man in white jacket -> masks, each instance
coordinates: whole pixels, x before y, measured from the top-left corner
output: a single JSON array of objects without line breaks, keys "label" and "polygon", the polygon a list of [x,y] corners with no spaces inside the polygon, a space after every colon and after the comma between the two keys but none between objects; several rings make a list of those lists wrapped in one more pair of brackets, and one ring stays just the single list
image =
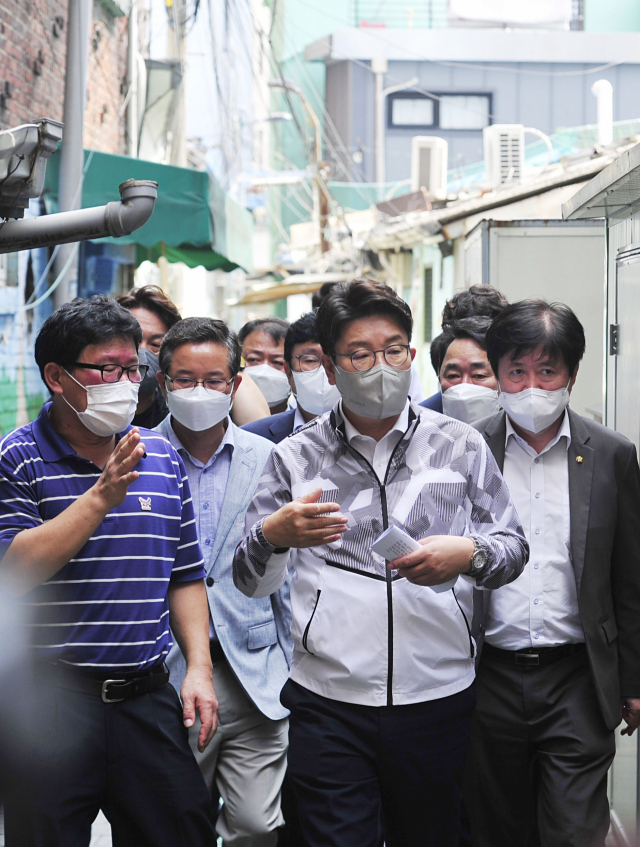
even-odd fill
[{"label": "man in white jacket", "polygon": [[[289,771],[299,804],[302,828],[309,847],[376,847],[384,840],[388,847],[453,847],[457,844],[461,784],[474,705],[474,645],[469,629],[472,584],[495,589],[519,576],[527,559],[527,544],[502,477],[482,438],[467,425],[412,405],[408,397],[414,351],[410,346],[412,319],[408,306],[388,286],[364,279],[336,285],[319,309],[316,321],[328,378],[342,394],[337,405],[280,443],[269,457],[246,518],[247,537],[238,546],[234,563],[234,584],[250,597],[264,597],[279,589],[291,567],[294,663],[280,699],[291,710]],[[420,548],[388,563],[370,547],[390,526],[396,526],[420,543]],[[457,579],[452,589],[435,590]]]}]

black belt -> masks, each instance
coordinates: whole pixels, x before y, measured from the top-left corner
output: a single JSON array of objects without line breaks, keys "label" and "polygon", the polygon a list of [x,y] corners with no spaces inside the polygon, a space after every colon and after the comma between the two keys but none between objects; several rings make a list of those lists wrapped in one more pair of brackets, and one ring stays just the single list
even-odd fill
[{"label": "black belt", "polygon": [[585,651],[585,643],[568,644],[551,647],[532,648],[516,651],[504,650],[485,643],[483,647],[483,653],[502,663],[527,667],[540,666],[552,663],[561,659]]},{"label": "black belt", "polygon": [[226,657],[222,647],[219,640],[215,639],[210,641],[210,656],[213,664],[218,663],[226,661]]},{"label": "black belt", "polygon": [[103,702],[107,704],[121,702],[128,698],[142,695],[164,686],[169,680],[169,673],[164,665],[157,666],[147,672],[130,677],[116,678],[96,678],[56,665],[55,669],[60,672],[56,682],[60,687],[101,696]]}]

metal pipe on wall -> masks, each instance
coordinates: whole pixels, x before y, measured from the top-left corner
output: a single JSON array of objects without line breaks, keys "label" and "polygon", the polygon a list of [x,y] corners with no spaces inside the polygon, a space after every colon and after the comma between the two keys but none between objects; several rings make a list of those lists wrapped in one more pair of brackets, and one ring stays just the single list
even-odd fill
[{"label": "metal pipe on wall", "polygon": [[[89,42],[92,13],[92,0],[69,0],[69,8],[67,30],[67,51],[65,81],[64,120],[64,132],[60,155],[58,206],[60,212],[68,212],[81,208],[83,168],[83,138]],[[69,269],[54,295],[54,305],[56,309],[71,299],[77,278],[77,261]],[[64,246],[59,251],[53,271],[57,274],[65,267],[72,248]]]},{"label": "metal pipe on wall", "polygon": [[[116,238],[128,235],[145,224],[152,214],[157,196],[157,182],[131,179],[119,185],[121,201],[87,209],[80,209],[18,221],[6,221],[0,230],[0,253],[5,253],[60,244],[71,245],[79,241],[111,236]],[[74,247],[70,246],[66,252],[68,258]],[[53,296],[64,283],[64,278]]]}]

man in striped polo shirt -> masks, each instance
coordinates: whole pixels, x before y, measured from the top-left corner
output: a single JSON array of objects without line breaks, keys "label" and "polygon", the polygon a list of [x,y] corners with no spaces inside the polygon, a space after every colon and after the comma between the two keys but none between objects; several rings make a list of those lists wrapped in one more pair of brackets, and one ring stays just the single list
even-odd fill
[{"label": "man in striped polo shirt", "polygon": [[[187,741],[187,730],[200,715],[199,749],[204,750],[215,732],[217,705],[212,685],[203,561],[197,539],[193,509],[183,461],[169,443],[156,433],[130,427],[144,370],[136,356],[142,333],[134,316],[110,298],[102,297],[65,304],[45,322],[36,342],[36,361],[52,397],[35,421],[8,435],[0,444],[0,588],[17,596],[27,616],[37,680],[25,708],[38,730],[24,742],[29,763],[27,784],[18,780],[6,800],[6,842],[9,847],[65,847],[89,844],[91,823],[101,808],[111,822],[114,846],[161,847],[215,845],[208,792]],[[172,645],[172,629],[188,664],[179,700],[163,663]]]}]

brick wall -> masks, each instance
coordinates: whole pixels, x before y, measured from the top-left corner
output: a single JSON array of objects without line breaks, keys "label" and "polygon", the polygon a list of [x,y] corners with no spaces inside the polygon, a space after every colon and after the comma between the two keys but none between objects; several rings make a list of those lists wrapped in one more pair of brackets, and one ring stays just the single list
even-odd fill
[{"label": "brick wall", "polygon": [[[63,115],[68,0],[0,0],[0,130],[44,116],[62,121]],[[126,93],[127,18],[113,18],[99,0],[95,0],[90,35],[84,146],[104,152],[126,153],[125,117],[118,115]]]},{"label": "brick wall", "polygon": [[85,118],[84,147],[110,153],[126,153],[126,140],[125,135],[126,119],[124,114],[119,114],[127,92],[126,78],[128,37],[127,30],[127,18],[121,17],[114,18],[99,2],[94,2],[87,80],[87,104]]},{"label": "brick wall", "polygon": [[[66,25],[68,0],[0,0],[0,93],[5,95],[5,109],[0,108],[0,128],[5,129],[44,116],[61,121],[63,113],[64,91],[64,73],[66,50]],[[54,23],[56,16],[63,21],[63,29],[57,28],[58,36],[54,35]],[[10,96],[6,96],[5,83],[9,83]]]}]

